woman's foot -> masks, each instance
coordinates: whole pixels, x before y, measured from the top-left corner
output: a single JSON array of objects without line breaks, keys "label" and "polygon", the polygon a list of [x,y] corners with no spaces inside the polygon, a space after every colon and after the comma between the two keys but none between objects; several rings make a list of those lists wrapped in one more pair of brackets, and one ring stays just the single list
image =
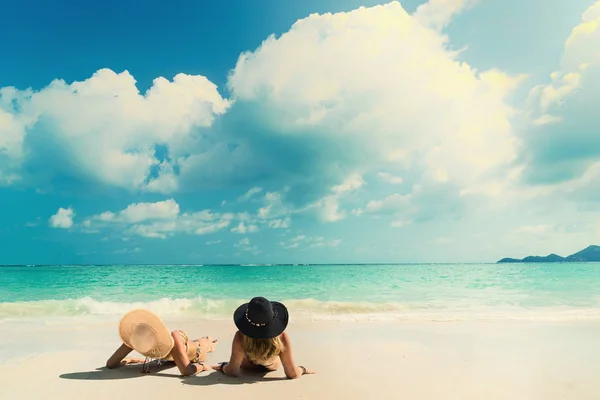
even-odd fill
[{"label": "woman's foot", "polygon": [[218,343],[218,339],[214,339],[214,340],[210,337],[207,336],[194,340],[198,342],[202,349],[207,349],[207,352],[210,353],[214,352],[215,349]]}]

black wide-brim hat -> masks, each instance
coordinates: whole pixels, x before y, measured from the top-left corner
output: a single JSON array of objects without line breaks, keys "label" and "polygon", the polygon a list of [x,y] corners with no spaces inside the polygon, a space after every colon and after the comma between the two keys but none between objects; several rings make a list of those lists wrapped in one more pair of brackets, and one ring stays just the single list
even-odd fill
[{"label": "black wide-brim hat", "polygon": [[288,324],[289,316],[287,308],[281,303],[268,300],[262,297],[255,297],[250,302],[243,304],[236,309],[234,313],[234,322],[240,332],[249,337],[257,339],[268,339],[276,337],[282,334],[285,330]]}]

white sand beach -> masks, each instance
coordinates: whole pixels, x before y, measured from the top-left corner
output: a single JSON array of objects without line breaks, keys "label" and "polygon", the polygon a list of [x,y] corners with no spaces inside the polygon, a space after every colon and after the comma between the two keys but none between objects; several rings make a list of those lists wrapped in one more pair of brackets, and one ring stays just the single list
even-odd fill
[{"label": "white sand beach", "polygon": [[[600,399],[600,382],[597,377],[600,354],[600,324],[590,322],[563,324],[514,322],[450,323],[354,322],[293,322],[288,329],[293,341],[296,363],[314,368],[318,373],[292,381],[284,379],[281,371],[262,376],[250,375],[239,378],[226,377],[215,371],[182,379],[173,365],[153,366],[151,375],[141,374],[141,365],[130,365],[113,371],[103,368],[105,360],[120,343],[116,331],[118,318],[93,319],[89,316],[52,320],[4,320],[0,325],[2,399],[29,399],[40,396],[46,399],[68,399],[187,398],[288,399],[509,399],[513,400]],[[209,356],[209,363],[213,364],[228,358],[234,328],[231,321],[167,321],[168,327],[185,329],[193,336],[211,335],[220,339],[217,350]]]}]

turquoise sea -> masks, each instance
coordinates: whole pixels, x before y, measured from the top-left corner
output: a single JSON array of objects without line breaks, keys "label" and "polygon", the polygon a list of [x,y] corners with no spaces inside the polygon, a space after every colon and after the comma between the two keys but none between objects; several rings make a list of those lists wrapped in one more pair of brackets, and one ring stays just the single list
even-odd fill
[{"label": "turquoise sea", "polygon": [[565,263],[560,264],[440,264],[390,265],[306,265],[250,266],[117,265],[111,266],[0,266],[0,320],[36,317],[99,315],[119,315],[135,307],[145,307],[165,316],[192,316],[210,318],[229,318],[237,305],[258,295],[283,302],[289,307],[293,317],[315,319],[383,319],[445,321],[466,320],[527,320],[550,321],[600,319],[600,263]]}]

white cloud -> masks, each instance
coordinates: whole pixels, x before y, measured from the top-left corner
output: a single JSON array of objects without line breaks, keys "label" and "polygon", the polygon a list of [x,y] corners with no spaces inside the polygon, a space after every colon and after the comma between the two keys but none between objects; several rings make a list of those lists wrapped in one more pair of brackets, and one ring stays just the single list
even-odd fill
[{"label": "white cloud", "polygon": [[346,218],[347,214],[345,210],[340,209],[340,201],[350,194],[362,187],[365,183],[361,175],[355,173],[350,175],[340,183],[331,187],[328,194],[317,200],[301,206],[294,206],[286,202],[285,195],[289,193],[289,187],[285,187],[279,192],[274,191],[266,192],[262,200],[264,205],[258,209],[256,215],[246,213],[238,213],[238,219],[244,223],[256,225],[248,227],[242,223],[231,231],[241,233],[258,231],[257,223],[266,223],[268,227],[275,229],[283,229],[288,228],[291,224],[291,215],[310,212],[315,213],[320,220],[328,222],[334,222]]},{"label": "white cloud", "polygon": [[222,243],[221,242],[221,240],[217,240],[215,241],[208,241],[204,244],[211,246],[209,245],[214,245]]},{"label": "white cloud", "polygon": [[343,239],[336,239],[329,241],[328,244],[329,247],[336,247],[340,245],[343,241]]},{"label": "white cloud", "polygon": [[74,225],[73,218],[75,217],[75,213],[73,209],[69,207],[70,208],[59,208],[56,214],[52,215],[49,220],[50,226],[54,228],[59,228],[66,229],[70,228]]},{"label": "white cloud", "polygon": [[262,219],[267,219],[280,217],[285,215],[289,213],[290,209],[284,205],[282,193],[276,192],[267,192],[264,197],[265,206],[260,208],[258,211],[258,217]]},{"label": "white cloud", "polygon": [[255,225],[246,225],[242,220],[237,226],[231,229],[231,232],[237,233],[239,234],[254,233],[258,231],[258,227]]},{"label": "white cloud", "polygon": [[[322,169],[327,172],[336,168],[345,177],[351,167],[363,174],[374,168],[378,170],[388,167],[411,172],[416,178],[438,183],[453,183],[467,188],[487,184],[498,169],[510,167],[516,156],[517,144],[514,130],[510,120],[515,111],[506,103],[524,76],[511,77],[499,70],[478,71],[457,60],[457,53],[448,48],[447,37],[429,26],[444,24],[454,13],[472,2],[448,1],[433,1],[414,16],[409,15],[398,2],[334,14],[312,15],[295,23],[290,30],[279,37],[270,36],[257,50],[241,55],[228,83],[237,104],[251,104],[261,110],[265,125],[276,135],[286,138],[320,137],[344,147],[338,154],[331,152]],[[322,204],[324,220],[338,220],[344,216],[333,199],[323,199]],[[400,96],[411,101],[397,101]]]},{"label": "white cloud", "polygon": [[168,200],[151,203],[135,203],[131,204],[125,209],[118,214],[114,214],[110,212],[106,212],[99,215],[96,218],[102,221],[115,221],[129,223],[137,223],[152,220],[171,220],[177,217],[180,211],[179,206],[174,199],[168,199]]},{"label": "white cloud", "polygon": [[134,235],[149,238],[165,239],[177,233],[182,233],[200,235],[214,233],[227,228],[235,218],[234,214],[228,213],[218,213],[208,210],[181,213],[179,205],[172,199],[151,203],[137,203],[131,204],[123,210],[116,213],[109,211],[93,216],[85,220],[84,224],[89,227],[104,228],[111,226],[120,229],[127,235]]},{"label": "white cloud", "polygon": [[545,113],[553,106],[558,105],[567,97],[578,89],[581,83],[581,74],[577,72],[561,73],[563,72],[554,72],[551,76],[552,83],[535,87],[537,88],[532,89],[531,96],[537,97],[539,102],[539,111],[542,115],[536,120],[536,124],[540,125],[543,122],[554,122],[559,118]]},{"label": "white cloud", "polygon": [[298,235],[288,240],[280,242],[280,246],[287,250],[300,248],[302,246],[307,246],[311,248],[330,247],[337,247],[342,243],[342,239],[327,240],[323,237],[319,236],[312,237],[308,237],[304,235]]},{"label": "white cloud", "polygon": [[263,189],[259,187],[254,187],[250,189],[249,189],[245,194],[238,199],[238,201],[243,202],[247,201],[254,197],[256,195],[262,192]]},{"label": "white cloud", "polygon": [[385,172],[380,172],[376,175],[385,182],[392,184],[400,184],[404,181],[402,177],[395,176],[389,173]]},{"label": "white cloud", "polygon": [[581,23],[574,28],[566,41],[564,53],[561,62],[561,68],[550,75],[550,83],[536,86],[530,93],[530,101],[535,108],[537,104],[537,112],[546,113],[551,106],[559,105],[567,98],[575,93],[581,86],[583,77],[590,69],[590,65],[600,63],[600,52],[594,50],[600,40],[600,7],[600,1],[593,5],[583,14]]},{"label": "white cloud", "polygon": [[147,190],[151,192],[166,193],[171,193],[176,192],[179,188],[179,183],[174,171],[173,165],[166,161],[162,161],[159,165],[157,177],[154,178],[148,182],[147,186]]},{"label": "white cloud", "polygon": [[372,200],[368,202],[364,208],[357,210],[356,215],[360,215],[364,213],[391,216],[390,226],[393,228],[399,228],[407,225],[411,223],[411,219],[417,208],[412,204],[414,200],[412,194],[407,195],[397,194],[392,194],[380,200]]},{"label": "white cloud", "polygon": [[347,177],[341,184],[333,186],[330,193],[314,203],[309,205],[306,209],[316,208],[318,216],[322,221],[329,222],[335,222],[343,219],[347,217],[347,211],[340,209],[340,201],[349,194],[361,188],[365,183],[361,175],[354,173]]},{"label": "white cloud", "polygon": [[297,236],[289,240],[280,242],[280,245],[286,249],[294,249],[299,247],[301,242],[306,240],[306,236],[304,235],[297,235]]},{"label": "white cloud", "polygon": [[255,255],[260,254],[261,250],[256,246],[255,245],[251,245],[250,239],[246,237],[238,241],[238,243],[234,244],[234,247],[240,249],[240,250],[245,252],[249,252]]},{"label": "white cloud", "polygon": [[30,228],[38,226],[41,222],[41,218],[39,217],[37,217],[35,221],[29,221],[25,223],[25,227],[30,227]]},{"label": "white cloud", "polygon": [[[564,51],[558,69],[550,75],[548,82],[537,86],[531,90],[527,103],[527,111],[530,125],[525,125],[523,155],[527,162],[521,176],[528,183],[536,184],[540,193],[550,190],[575,192],[581,190],[581,180],[589,178],[593,173],[594,165],[600,156],[600,137],[597,133],[597,127],[600,122],[597,105],[600,101],[600,53],[597,49],[600,42],[600,2],[596,2],[583,14],[581,23],[574,28],[565,43]],[[588,196],[593,197],[593,190],[587,189]]]},{"label": "white cloud", "polygon": [[368,202],[365,208],[365,212],[392,212],[392,213],[404,210],[409,206],[410,199],[410,195],[393,194],[388,196],[381,200],[372,200]]},{"label": "white cloud", "polygon": [[22,179],[19,171],[24,153],[23,148],[23,144],[25,136],[25,130],[29,123],[27,119],[22,118],[10,112],[10,103],[6,100],[13,97],[15,90],[11,88],[0,88],[0,186],[11,185]]},{"label": "white cloud", "polygon": [[412,186],[411,192],[407,194],[397,193],[391,194],[381,199],[369,201],[362,210],[356,210],[354,214],[359,215],[363,213],[379,216],[392,217],[391,226],[396,228],[414,223],[451,218],[459,218],[465,215],[467,210],[471,210],[489,203],[489,200],[483,203],[484,198],[475,196],[466,198],[453,184],[443,184],[433,185],[420,183]]},{"label": "white cloud", "polygon": [[538,126],[556,123],[562,121],[562,117],[553,116],[548,114],[544,114],[539,117],[533,120],[533,125]]},{"label": "white cloud", "polygon": [[291,224],[291,220],[289,216],[285,218],[281,219],[276,219],[269,221],[268,220],[268,224],[269,228],[276,229],[285,229],[289,228]]},{"label": "white cloud", "polygon": [[410,224],[410,221],[402,220],[395,220],[390,223],[391,228],[392,227],[395,228],[399,228],[407,225]]},{"label": "white cloud", "polygon": [[472,6],[478,2],[478,0],[429,0],[428,2],[421,5],[416,9],[415,18],[424,25],[440,30],[447,26],[455,15],[465,9]]},{"label": "white cloud", "polygon": [[[40,91],[20,91],[10,88],[0,89],[0,153],[6,152],[10,162],[0,160],[0,178],[5,181],[10,180],[13,173],[10,165],[23,163],[23,141],[30,136],[30,151],[34,157],[52,157],[44,148],[50,143],[60,152],[53,156],[69,162],[63,166],[52,158],[46,161],[44,174],[76,174],[88,180],[128,189],[169,192],[177,189],[172,162],[159,160],[155,153],[155,146],[167,146],[171,161],[187,155],[193,129],[210,127],[215,116],[226,112],[230,103],[221,97],[215,85],[203,76],[179,74],[170,81],[161,77],[155,79],[151,88],[144,95],[138,91],[135,79],[127,71],[116,73],[108,69],[101,69],[85,81],[69,83],[57,79]],[[158,175],[151,175],[152,166],[159,166]],[[34,136],[34,129],[43,132],[43,136]]]},{"label": "white cloud", "polygon": [[341,184],[332,187],[332,192],[337,195],[342,195],[353,191],[358,189],[364,185],[365,183],[361,175],[355,173],[346,178]]}]

